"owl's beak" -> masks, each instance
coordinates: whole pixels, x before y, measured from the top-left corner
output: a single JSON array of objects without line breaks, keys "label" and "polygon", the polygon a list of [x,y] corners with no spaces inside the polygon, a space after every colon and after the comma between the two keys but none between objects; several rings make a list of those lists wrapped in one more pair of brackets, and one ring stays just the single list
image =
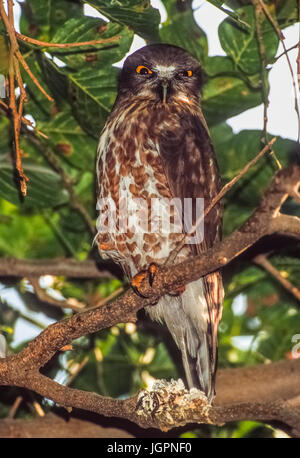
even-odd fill
[{"label": "owl's beak", "polygon": [[167,97],[169,86],[169,81],[167,80],[162,80],[161,86],[162,88],[162,102],[165,103],[166,103],[167,99]]}]

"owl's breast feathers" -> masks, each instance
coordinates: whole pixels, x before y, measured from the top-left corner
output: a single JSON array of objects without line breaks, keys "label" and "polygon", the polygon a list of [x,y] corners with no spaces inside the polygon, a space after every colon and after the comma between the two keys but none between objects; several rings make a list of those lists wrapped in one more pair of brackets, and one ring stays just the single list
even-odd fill
[{"label": "owl's breast feathers", "polygon": [[[220,188],[220,181],[214,153],[203,115],[199,106],[182,99],[166,104],[152,103],[146,99],[137,98],[136,100],[118,101],[110,116],[100,138],[97,169],[99,190],[98,198],[111,198],[115,203],[116,222],[127,204],[135,198],[147,205],[148,228],[143,234],[138,233],[134,225],[128,227],[125,232],[99,232],[97,239],[101,255],[111,257],[122,265],[128,275],[131,276],[151,262],[164,262],[181,238],[182,228],[178,232],[166,233],[150,231],[151,209],[151,200],[163,198],[170,200],[175,197],[180,199],[200,197],[204,198],[205,206],[216,195]],[[204,238],[199,246],[186,246],[180,253],[178,261],[211,246],[220,236],[221,209],[218,204],[205,219]],[[108,207],[98,205],[100,212],[105,213]],[[176,219],[174,215],[175,209],[171,207],[171,220]],[[141,205],[139,217],[147,210]]]},{"label": "owl's breast feathers", "polygon": [[[127,275],[131,277],[154,261],[159,264],[164,262],[182,238],[182,232],[188,232],[184,224],[178,224],[178,214],[180,221],[184,215],[171,206],[163,203],[175,198],[182,202],[187,198],[194,201],[198,198],[204,198],[204,207],[208,205],[220,190],[220,180],[215,156],[208,131],[199,105],[186,99],[176,100],[172,103],[160,104],[137,98],[130,100],[119,99],[105,126],[99,142],[99,154],[97,166],[98,182],[98,201],[99,217],[97,223],[98,234],[96,238],[101,256],[110,257],[121,265]],[[180,297],[163,296],[156,305],[149,308],[148,313],[153,319],[165,322],[182,353],[183,363],[189,387],[196,386],[203,390],[211,401],[214,394],[214,383],[217,360],[217,330],[222,311],[223,290],[220,272],[215,272],[187,285],[186,290]],[[221,238],[222,212],[219,202],[205,217],[203,239],[196,243],[184,246],[177,256],[176,263],[206,250]],[[134,218],[125,231],[107,230],[102,231],[102,224],[107,224],[107,207],[101,201],[106,198],[115,203],[115,217],[117,222],[130,217],[130,203],[139,198],[139,216],[148,223],[147,229],[139,232]],[[162,199],[158,221],[159,230],[152,230],[152,201]],[[171,232],[160,230],[164,215],[168,214],[176,229]],[[193,206],[192,211],[192,224],[197,220]]]}]

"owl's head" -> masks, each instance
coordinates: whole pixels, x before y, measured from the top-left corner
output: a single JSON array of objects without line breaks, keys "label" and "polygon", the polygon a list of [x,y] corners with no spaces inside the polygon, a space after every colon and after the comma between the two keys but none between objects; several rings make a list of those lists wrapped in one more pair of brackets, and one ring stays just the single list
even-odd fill
[{"label": "owl's head", "polygon": [[131,55],[126,59],[121,73],[119,85],[119,96],[126,95],[127,97],[131,95],[143,97],[159,102],[166,103],[175,98],[188,101],[197,98],[202,85],[202,72],[199,62],[184,50],[178,47],[166,44],[156,44],[143,47]]}]

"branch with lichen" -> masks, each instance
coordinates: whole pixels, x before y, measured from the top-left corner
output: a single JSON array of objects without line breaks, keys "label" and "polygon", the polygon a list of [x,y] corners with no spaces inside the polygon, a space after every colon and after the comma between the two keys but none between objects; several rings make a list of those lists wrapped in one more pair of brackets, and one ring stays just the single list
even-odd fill
[{"label": "branch with lichen", "polygon": [[[269,188],[265,192],[260,205],[242,226],[212,248],[198,256],[171,267],[161,267],[156,276],[152,287],[148,284],[142,284],[141,291],[146,298],[139,297],[131,290],[107,306],[103,306],[74,315],[69,318],[49,326],[17,354],[0,359],[0,385],[25,387],[64,406],[80,408],[111,417],[127,418],[143,427],[156,427],[164,430],[192,422],[219,424],[229,421],[245,419],[283,422],[293,435],[300,435],[300,396],[299,379],[300,363],[296,361],[281,363],[242,369],[219,371],[217,379],[217,396],[213,406],[208,404],[204,395],[196,390],[187,391],[180,381],[167,383],[161,380],[151,391],[144,391],[126,400],[118,400],[63,386],[40,373],[40,369],[59,351],[74,340],[84,335],[108,328],[122,322],[136,322],[136,311],[143,307],[155,304],[162,295],[170,293],[176,288],[221,268],[250,247],[263,237],[277,233],[288,235],[300,239],[300,218],[280,213],[281,207],[288,197],[297,195],[300,184],[300,166],[295,164],[276,173]],[[230,374],[226,382],[226,374]],[[238,386],[233,390],[236,382]]]}]

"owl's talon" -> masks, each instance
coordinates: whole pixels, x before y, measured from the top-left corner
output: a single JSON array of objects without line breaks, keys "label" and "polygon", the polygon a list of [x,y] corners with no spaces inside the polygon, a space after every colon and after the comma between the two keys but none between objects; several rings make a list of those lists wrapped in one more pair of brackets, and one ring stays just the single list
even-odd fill
[{"label": "owl's talon", "polygon": [[148,297],[144,295],[139,291],[138,287],[134,286],[132,286],[132,288],[135,293],[142,298],[148,299],[146,298]]},{"label": "owl's talon", "polygon": [[140,292],[140,290],[143,281],[148,277],[149,281],[149,285],[152,287],[154,280],[156,274],[158,269],[157,265],[155,263],[151,263],[148,268],[147,270],[144,270],[140,272],[133,277],[131,281],[131,285],[135,293],[141,297],[145,298],[149,297],[144,295]]},{"label": "owl's talon", "polygon": [[131,285],[135,293],[139,296],[143,298],[148,298],[140,292],[140,288],[144,280],[148,275],[148,271],[141,271],[133,277],[131,281]]}]

